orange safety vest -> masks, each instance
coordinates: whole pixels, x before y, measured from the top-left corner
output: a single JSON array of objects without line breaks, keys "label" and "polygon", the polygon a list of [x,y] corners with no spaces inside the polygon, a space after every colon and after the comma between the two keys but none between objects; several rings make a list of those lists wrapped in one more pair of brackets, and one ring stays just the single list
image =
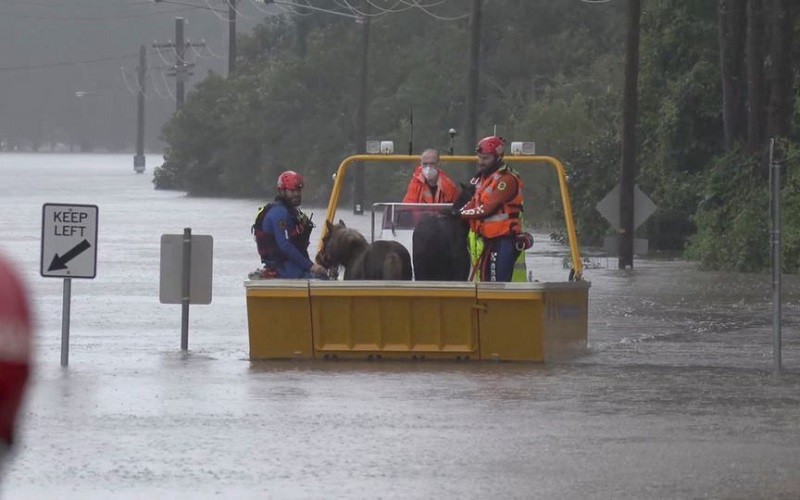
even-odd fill
[{"label": "orange safety vest", "polygon": [[517,191],[512,199],[501,206],[499,210],[488,217],[481,219],[470,219],[470,227],[475,233],[484,238],[493,238],[506,235],[515,235],[522,232],[520,217],[523,210],[522,190],[523,186],[521,178],[505,164],[484,179],[478,181],[473,199],[474,205],[479,206],[487,202],[489,196],[497,187],[503,174],[511,174],[516,178],[518,185]]},{"label": "orange safety vest", "polygon": [[454,183],[443,170],[439,169],[439,175],[437,181],[437,188],[435,196],[421,172],[421,166],[418,165],[415,169],[414,173],[408,187],[407,192],[402,201],[404,203],[450,203],[454,202],[458,194],[458,189]]}]

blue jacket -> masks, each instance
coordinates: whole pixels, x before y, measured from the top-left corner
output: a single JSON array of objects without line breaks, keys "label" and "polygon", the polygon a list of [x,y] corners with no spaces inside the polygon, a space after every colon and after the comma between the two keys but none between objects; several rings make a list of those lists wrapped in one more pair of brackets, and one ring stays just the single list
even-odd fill
[{"label": "blue jacket", "polygon": [[281,203],[275,203],[263,218],[261,228],[265,233],[272,236],[277,248],[284,258],[281,262],[270,263],[265,261],[265,264],[275,269],[279,278],[286,278],[291,279],[312,277],[310,271],[312,263],[308,256],[300,252],[297,247],[290,241],[290,237],[297,237],[297,224],[292,217],[288,209]]}]

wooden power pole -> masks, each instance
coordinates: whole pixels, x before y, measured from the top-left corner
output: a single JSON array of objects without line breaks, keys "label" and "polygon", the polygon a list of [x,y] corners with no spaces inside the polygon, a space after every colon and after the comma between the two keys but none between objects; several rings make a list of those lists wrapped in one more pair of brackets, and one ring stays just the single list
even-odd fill
[{"label": "wooden power pole", "polygon": [[[361,153],[365,152],[367,132],[368,85],[370,18],[369,2],[364,0],[362,7],[364,14],[361,18],[362,26],[362,38],[359,77],[358,100],[355,133],[356,152]],[[364,208],[365,175],[363,162],[359,162],[355,167],[355,172],[353,188],[354,202],[354,214],[363,214]]]},{"label": "wooden power pole", "polygon": [[192,74],[190,71],[195,65],[187,63],[185,55],[186,48],[197,47],[205,47],[205,43],[192,43],[184,40],[184,19],[176,16],[175,21],[175,42],[162,44],[156,43],[152,44],[154,48],[173,48],[175,52],[175,63],[172,69],[174,72],[168,75],[176,77],[176,90],[175,94],[176,104],[176,112],[183,106],[185,90],[185,82]]},{"label": "wooden power pole", "polygon": [[619,256],[618,265],[619,269],[633,268],[634,222],[634,191],[636,176],[636,128],[638,109],[638,77],[641,0],[628,0],[626,52],[623,112],[622,163],[620,186],[620,223],[618,243]]},{"label": "wooden power pole", "polygon": [[137,96],[137,125],[136,148],[136,154],[134,157],[134,171],[137,173],[144,173],[146,166],[144,152],[144,136],[145,116],[144,112],[145,102],[145,81],[147,69],[146,60],[146,49],[144,45],[141,45],[139,51],[139,65],[137,73],[137,81],[138,85]]},{"label": "wooden power pole", "polygon": [[227,0],[228,6],[228,14],[229,30],[228,37],[229,41],[228,46],[228,76],[230,77],[234,74],[236,66],[236,54],[237,50],[236,45],[236,8],[237,0]]},{"label": "wooden power pole", "polygon": [[[482,0],[473,0],[470,21],[470,47],[464,124],[462,138],[465,152],[472,152],[477,140],[477,105],[479,89],[479,74],[481,39],[481,10]],[[473,166],[469,165],[466,173],[471,176]]]}]

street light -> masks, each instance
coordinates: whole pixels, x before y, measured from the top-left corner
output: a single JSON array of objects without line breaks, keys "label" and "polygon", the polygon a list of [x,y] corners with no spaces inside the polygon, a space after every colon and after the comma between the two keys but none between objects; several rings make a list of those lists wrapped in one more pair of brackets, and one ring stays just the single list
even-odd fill
[{"label": "street light", "polygon": [[457,134],[457,130],[454,128],[450,128],[448,132],[449,138],[450,136],[450,141],[449,154],[452,155],[454,154],[454,139]]}]

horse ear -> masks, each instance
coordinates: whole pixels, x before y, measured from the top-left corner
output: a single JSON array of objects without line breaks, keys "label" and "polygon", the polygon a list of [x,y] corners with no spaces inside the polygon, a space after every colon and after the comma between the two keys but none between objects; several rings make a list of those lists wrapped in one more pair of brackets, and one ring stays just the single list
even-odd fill
[{"label": "horse ear", "polygon": [[346,227],[345,223],[341,218],[339,221],[339,225],[342,227]]}]

